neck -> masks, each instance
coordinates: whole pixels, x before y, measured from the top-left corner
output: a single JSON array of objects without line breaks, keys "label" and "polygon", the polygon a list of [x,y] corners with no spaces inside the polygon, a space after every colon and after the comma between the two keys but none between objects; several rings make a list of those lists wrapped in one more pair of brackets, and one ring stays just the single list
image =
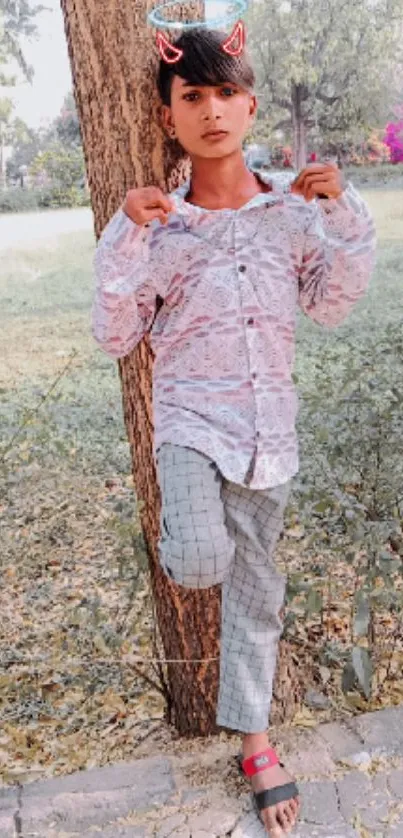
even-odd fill
[{"label": "neck", "polygon": [[254,175],[246,166],[241,150],[231,155],[218,159],[192,158],[192,173],[190,190],[186,198],[187,201],[210,209],[218,209],[226,207],[235,208],[251,198],[255,194],[260,191],[260,187]]}]

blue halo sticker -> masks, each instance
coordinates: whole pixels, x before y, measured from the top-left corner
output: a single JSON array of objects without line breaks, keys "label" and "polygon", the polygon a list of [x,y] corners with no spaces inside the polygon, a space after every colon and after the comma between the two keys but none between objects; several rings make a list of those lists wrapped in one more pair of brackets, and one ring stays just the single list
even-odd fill
[{"label": "blue halo sticker", "polygon": [[[214,7],[223,7],[222,13],[203,21],[179,21],[175,20],[171,21],[163,14],[183,4],[183,0],[170,0],[167,2],[159,5],[149,12],[147,18],[149,23],[157,29],[180,30],[188,30],[202,27],[207,28],[218,29],[236,23],[248,8],[248,0],[235,0],[230,4],[228,0],[214,0]],[[225,11],[229,5],[231,5],[231,11]]]}]

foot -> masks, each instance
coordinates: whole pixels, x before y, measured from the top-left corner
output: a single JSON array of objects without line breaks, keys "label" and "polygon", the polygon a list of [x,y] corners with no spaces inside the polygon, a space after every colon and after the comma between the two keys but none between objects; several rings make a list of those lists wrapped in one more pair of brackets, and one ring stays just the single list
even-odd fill
[{"label": "foot", "polygon": [[[291,800],[282,802],[260,811],[260,816],[271,838],[280,838],[284,835],[290,833],[297,820],[300,807],[300,797]],[[288,772],[279,765],[275,765],[257,774],[250,778],[253,792],[257,793],[261,791],[283,785],[295,781]],[[243,755],[245,759],[270,747],[267,734],[262,733],[244,735],[243,742]]]}]

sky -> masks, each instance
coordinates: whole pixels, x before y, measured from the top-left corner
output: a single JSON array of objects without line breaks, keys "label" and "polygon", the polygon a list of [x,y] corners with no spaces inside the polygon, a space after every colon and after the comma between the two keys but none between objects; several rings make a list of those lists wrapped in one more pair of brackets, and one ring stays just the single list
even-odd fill
[{"label": "sky", "polygon": [[[50,9],[40,13],[37,17],[38,38],[23,42],[23,51],[28,63],[33,66],[35,72],[32,84],[22,80],[15,88],[0,88],[0,96],[8,96],[15,104],[14,115],[20,117],[31,127],[36,129],[49,124],[60,112],[65,95],[72,89],[72,80],[64,31],[60,0],[33,0],[37,5],[41,4]],[[227,5],[229,0],[207,0],[207,16],[221,14]],[[10,71],[16,69],[10,67]]]},{"label": "sky", "polygon": [[63,25],[63,19],[59,0],[43,0],[42,4],[50,9],[40,13],[36,19],[38,34],[37,39],[25,40],[23,44],[23,51],[27,62],[33,66],[35,72],[32,84],[22,80],[13,88],[0,88],[0,95],[9,97],[15,104],[14,115],[24,120],[30,127],[37,128],[49,124],[60,112],[64,97],[72,87],[72,80]]}]

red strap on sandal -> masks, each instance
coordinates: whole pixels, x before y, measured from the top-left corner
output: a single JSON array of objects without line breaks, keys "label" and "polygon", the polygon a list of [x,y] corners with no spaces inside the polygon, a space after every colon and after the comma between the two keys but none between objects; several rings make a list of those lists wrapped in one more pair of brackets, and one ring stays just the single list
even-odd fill
[{"label": "red strap on sandal", "polygon": [[242,761],[242,768],[246,776],[251,777],[279,763],[279,759],[276,753],[273,749],[269,748]]}]

